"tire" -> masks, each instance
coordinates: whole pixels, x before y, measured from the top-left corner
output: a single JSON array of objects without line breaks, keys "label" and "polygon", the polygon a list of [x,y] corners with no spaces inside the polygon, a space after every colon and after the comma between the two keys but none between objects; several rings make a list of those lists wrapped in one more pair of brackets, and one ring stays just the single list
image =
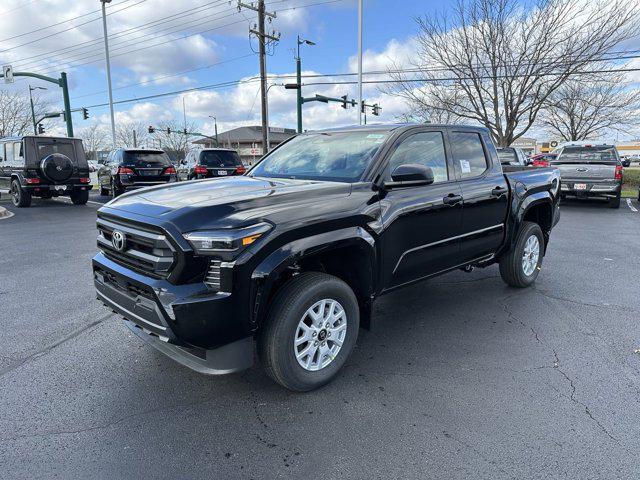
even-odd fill
[{"label": "tire", "polygon": [[112,178],[110,185],[110,191],[112,199],[114,199],[120,195],[121,195],[122,191],[119,189],[117,187],[114,180]]},{"label": "tire", "polygon": [[87,202],[89,198],[89,191],[87,190],[76,190],[72,192],[70,196],[71,200],[74,205],[85,205]]},{"label": "tire", "polygon": [[615,209],[619,209],[621,201],[621,193],[618,193],[618,194],[615,198],[609,199],[609,207]]},{"label": "tire", "polygon": [[22,188],[17,180],[13,180],[11,184],[11,192],[13,205],[20,208],[25,208],[31,206],[32,197],[30,192]]},{"label": "tire", "polygon": [[[500,259],[499,266],[500,273],[504,282],[513,287],[522,288],[527,287],[534,283],[539,273],[542,262],[544,249],[544,238],[541,230],[538,224],[532,222],[524,221],[521,227],[514,248]],[[527,269],[533,267],[531,272],[525,270],[524,260],[526,244],[533,237],[537,238],[538,248],[538,253],[535,265],[531,264],[527,265]]]},{"label": "tire", "polygon": [[[259,358],[267,374],[278,383],[289,390],[303,392],[317,389],[332,380],[348,358],[356,343],[359,327],[359,309],[357,300],[351,288],[343,281],[331,275],[315,272],[301,273],[284,284],[277,293],[264,324],[259,331],[257,344]],[[330,328],[316,325],[308,328],[309,341],[294,345],[302,322],[312,320],[307,312],[317,305],[317,313],[325,313],[329,307],[335,316],[342,315],[334,312],[340,312],[345,315]],[[309,355],[297,360],[296,349],[301,353],[308,347],[314,353],[311,361]],[[340,347],[334,340],[339,338],[343,341]],[[337,305],[332,307],[330,301],[336,301]],[[315,366],[310,363],[317,358]],[[305,368],[300,362],[305,363],[309,366]],[[328,349],[334,350],[332,357]]]}]

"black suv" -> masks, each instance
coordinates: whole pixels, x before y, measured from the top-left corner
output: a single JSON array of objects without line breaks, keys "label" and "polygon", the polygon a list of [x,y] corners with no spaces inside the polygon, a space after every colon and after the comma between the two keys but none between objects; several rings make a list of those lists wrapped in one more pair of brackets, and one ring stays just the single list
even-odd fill
[{"label": "black suv", "polygon": [[51,198],[55,196],[69,196],[75,205],[86,204],[91,188],[88,165],[81,139],[62,137],[24,136],[22,137],[11,137],[0,139],[0,189],[6,189],[10,191],[13,203],[17,207],[29,207],[33,196],[44,198]]},{"label": "black suv", "polygon": [[144,187],[158,185],[176,181],[176,171],[167,154],[163,150],[149,149],[127,149],[121,148],[112,151],[98,170],[98,182],[101,195],[110,195],[116,197],[128,190]]},{"label": "black suv", "polygon": [[178,170],[178,180],[187,180],[216,177],[231,176],[244,174],[246,170],[237,152],[234,150],[218,148],[211,148],[209,149],[195,150],[188,153],[185,159],[181,161]]}]

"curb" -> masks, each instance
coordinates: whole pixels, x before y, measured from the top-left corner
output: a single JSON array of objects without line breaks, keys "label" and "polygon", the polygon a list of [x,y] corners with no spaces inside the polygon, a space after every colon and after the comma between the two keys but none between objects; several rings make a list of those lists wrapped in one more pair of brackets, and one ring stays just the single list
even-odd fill
[{"label": "curb", "polygon": [[9,211],[5,208],[4,207],[0,207],[0,220],[12,217],[13,215],[13,213]]}]

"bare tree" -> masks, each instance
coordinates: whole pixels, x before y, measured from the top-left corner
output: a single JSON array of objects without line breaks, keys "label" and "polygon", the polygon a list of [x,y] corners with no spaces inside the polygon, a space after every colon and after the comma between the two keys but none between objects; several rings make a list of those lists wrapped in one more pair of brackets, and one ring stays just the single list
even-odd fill
[{"label": "bare tree", "polygon": [[116,125],[116,140],[119,147],[133,148],[134,147],[148,146],[150,139],[147,126],[141,122],[132,121],[123,123],[121,122]]},{"label": "bare tree", "polygon": [[96,152],[110,147],[110,142],[107,140],[111,139],[106,130],[103,126],[96,123],[79,131],[77,136],[83,140],[83,145],[88,159],[96,159]]},{"label": "bare tree", "polygon": [[[182,122],[178,123],[173,121],[163,123],[156,129],[155,137],[160,143],[163,149],[168,153],[176,160],[182,159],[188,150],[191,142],[195,139],[193,136],[184,134],[185,128],[188,133],[194,133],[196,130],[196,124],[192,122],[187,122],[185,126]],[[172,133],[167,133],[169,128]]]},{"label": "bare tree", "polygon": [[413,63],[415,73],[409,74],[392,69],[390,73],[399,83],[393,93],[403,96],[415,109],[427,108],[448,113],[465,121],[477,122],[490,130],[497,145],[507,146],[526,133],[536,121],[540,110],[547,104],[548,98],[570,78],[589,71],[593,62],[606,58],[612,49],[637,33],[638,5],[624,0],[598,0],[588,3],[584,0],[533,0],[524,5],[519,0],[457,0],[455,7],[447,13],[430,15],[418,19],[418,60]]},{"label": "bare tree", "polygon": [[[541,122],[551,134],[565,141],[575,141],[593,138],[608,130],[625,130],[629,127],[640,125],[640,91],[631,89],[626,85],[622,74],[605,75],[601,74],[595,74],[590,77],[582,77],[577,80],[571,79],[549,96],[546,106],[540,116]],[[599,70],[608,70],[606,66]]]},{"label": "bare tree", "polygon": [[[0,91],[0,137],[15,135],[18,136],[28,134],[33,134],[33,125],[29,97],[27,93],[4,91]],[[34,108],[36,119],[41,118],[49,106],[49,104],[38,96],[34,96]]]}]

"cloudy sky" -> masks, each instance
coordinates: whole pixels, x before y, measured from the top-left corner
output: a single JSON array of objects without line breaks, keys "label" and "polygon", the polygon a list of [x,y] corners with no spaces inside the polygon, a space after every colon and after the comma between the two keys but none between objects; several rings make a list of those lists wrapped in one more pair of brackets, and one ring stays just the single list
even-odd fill
[{"label": "cloudy sky", "polygon": [[[114,87],[117,121],[138,120],[150,125],[173,119],[182,121],[184,103],[188,120],[195,122],[204,133],[213,133],[212,114],[217,117],[220,131],[240,125],[259,124],[260,115],[257,44],[248,34],[256,19],[256,13],[246,8],[238,12],[236,0],[113,0],[107,7]],[[1,0],[0,5],[0,63],[13,65],[15,70],[24,70],[55,76],[61,71],[67,71],[70,79],[72,107],[90,107],[90,120],[83,120],[78,113],[73,119],[77,130],[96,122],[108,124],[108,106],[97,106],[107,102],[100,4],[98,0]],[[281,32],[281,41],[271,48],[268,60],[269,83],[274,84],[269,93],[270,124],[281,127],[295,127],[295,92],[277,85],[293,81],[296,35],[313,40],[316,46],[302,46],[303,71],[309,75],[336,75],[310,78],[304,82],[353,81],[357,78],[347,74],[356,72],[357,26],[357,2],[353,0],[267,0],[268,9],[278,14],[268,28]],[[406,63],[415,48],[414,37],[417,31],[414,18],[441,9],[450,3],[445,0],[365,0],[364,71],[385,71],[391,62]],[[304,106],[304,127],[309,129],[357,123],[356,108],[345,110],[336,104],[311,103]],[[376,85],[367,84],[363,93],[369,104],[379,102],[383,109],[378,121],[390,122],[406,109],[399,99],[381,94]],[[304,95],[357,96],[356,85],[306,85]],[[45,94],[50,101],[60,103],[60,92],[50,84],[21,78],[11,88],[27,90],[29,84],[49,87]],[[364,79],[373,80],[381,76],[370,75]]]}]

